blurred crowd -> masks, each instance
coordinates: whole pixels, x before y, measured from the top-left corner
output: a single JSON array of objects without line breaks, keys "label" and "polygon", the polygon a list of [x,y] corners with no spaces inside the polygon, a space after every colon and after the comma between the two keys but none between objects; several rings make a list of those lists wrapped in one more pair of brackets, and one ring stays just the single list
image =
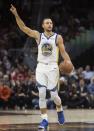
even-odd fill
[{"label": "blurred crowd", "polygon": [[77,7],[77,11],[76,9],[71,7],[71,4],[69,7],[69,4],[65,6],[61,4],[60,5],[52,6],[49,12],[50,16],[53,20],[55,25],[55,30],[57,33],[61,33],[61,34],[64,38],[65,41],[69,41],[71,39],[76,37],[74,36],[79,36],[80,34],[81,33],[86,32],[84,31],[94,29],[94,9],[81,8]]},{"label": "blurred crowd", "polygon": [[72,75],[68,76],[61,76],[60,80],[61,86],[60,84],[60,89],[59,94],[62,99],[62,101],[63,105],[67,106],[69,108],[94,108],[94,69],[92,66],[92,70],[90,65],[87,65],[85,68],[81,67],[80,67],[77,69],[75,71]]},{"label": "blurred crowd", "polygon": [[32,7],[31,0],[26,1],[28,0],[13,1],[7,0],[8,1],[0,0],[0,49],[4,48],[6,49],[15,48],[19,48],[23,47],[24,44],[27,37],[25,35],[21,30],[19,30],[18,26],[16,24],[14,16],[11,14],[10,10],[11,4],[14,4],[17,8],[17,12],[18,10],[19,14],[25,23],[26,24],[29,26],[31,26],[31,21],[32,23],[31,19],[32,15]]},{"label": "blurred crowd", "polygon": [[0,98],[0,108],[6,109],[7,108],[13,109],[18,108],[22,109],[26,107],[27,108],[31,108],[32,106],[32,100],[34,94],[34,98],[37,97],[38,97],[38,91],[36,92],[37,89],[35,87],[35,73],[29,69],[26,65],[23,64],[22,56],[19,56],[19,58],[15,58],[15,56],[13,60],[13,54],[9,54],[6,50],[0,50],[0,86],[1,88],[5,86],[8,86],[11,90],[11,95],[8,100],[4,100]]},{"label": "blurred crowd", "polygon": [[[76,8],[72,8],[72,5],[66,4],[65,7],[61,1],[61,4],[57,5],[59,4],[54,5],[50,7],[49,8],[49,14],[48,16],[52,18],[53,21],[55,26],[54,31],[60,34],[64,37],[64,41],[68,41],[72,38],[75,38],[75,36],[79,36],[80,34],[81,33],[87,31],[85,30],[89,30],[94,29],[94,9],[92,8],[79,8],[79,6],[76,10]],[[10,12],[9,10],[10,6],[10,3],[4,2],[3,0],[1,1],[0,2],[0,23],[0,28],[1,30],[0,35],[0,39],[1,47],[9,48],[16,47],[14,48],[21,47],[22,47],[26,39],[25,34],[20,31],[17,27],[15,20],[13,16]],[[32,14],[32,5],[30,0],[28,0],[28,3],[26,0],[14,2],[13,4],[16,6],[19,13],[19,14],[23,20],[26,24],[27,25],[31,27],[31,26],[33,27],[34,26],[32,22],[33,22],[32,19],[33,15]],[[19,12],[19,8],[20,6],[20,10]],[[15,45],[14,43],[15,40]],[[56,2],[58,3],[58,1]],[[77,6],[76,4],[75,6]],[[5,11],[4,9],[5,7]],[[23,44],[21,44],[22,42]],[[19,44],[16,44],[17,43]]]},{"label": "blurred crowd", "polygon": [[[0,53],[0,87],[8,86],[11,90],[11,94],[9,98],[6,100],[0,98],[0,108],[3,109],[39,109],[38,92],[38,90],[36,86],[35,72],[30,70],[27,66],[23,64],[22,60],[22,56],[21,58],[10,59],[13,57],[5,50],[1,50]],[[94,68],[92,68],[88,64],[85,68],[81,67],[80,67],[74,71],[71,75],[68,76],[62,73],[61,74],[60,81],[60,85],[59,94],[62,100],[63,107],[64,106],[68,108],[94,108]],[[50,93],[47,89],[47,105],[49,109],[54,109],[55,107],[54,103],[53,102],[50,98]]]}]

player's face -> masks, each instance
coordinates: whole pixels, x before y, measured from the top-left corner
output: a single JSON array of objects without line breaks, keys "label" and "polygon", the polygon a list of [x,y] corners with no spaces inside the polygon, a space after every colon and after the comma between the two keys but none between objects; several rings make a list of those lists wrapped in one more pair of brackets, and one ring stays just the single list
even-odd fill
[{"label": "player's face", "polygon": [[51,19],[45,19],[42,25],[42,26],[45,31],[50,31],[48,32],[52,31],[53,27],[53,23]]}]

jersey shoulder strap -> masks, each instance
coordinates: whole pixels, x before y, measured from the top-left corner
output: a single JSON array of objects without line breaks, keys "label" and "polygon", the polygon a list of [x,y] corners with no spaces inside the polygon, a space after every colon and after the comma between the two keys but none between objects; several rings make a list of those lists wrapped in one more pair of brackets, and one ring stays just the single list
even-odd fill
[{"label": "jersey shoulder strap", "polygon": [[55,32],[56,37],[55,35],[55,42],[56,46],[58,46],[57,42],[57,38],[58,34],[56,33]]},{"label": "jersey shoulder strap", "polygon": [[40,33],[40,36],[38,45],[39,45],[41,41],[42,33]]}]

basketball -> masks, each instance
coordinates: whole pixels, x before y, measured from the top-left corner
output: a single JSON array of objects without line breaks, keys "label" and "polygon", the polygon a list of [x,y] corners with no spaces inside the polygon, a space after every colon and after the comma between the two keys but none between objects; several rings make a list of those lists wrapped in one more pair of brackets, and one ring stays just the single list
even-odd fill
[{"label": "basketball", "polygon": [[60,72],[63,72],[65,74],[70,74],[71,73],[73,69],[73,64],[69,61],[67,61],[63,60],[65,61],[61,62],[59,66]]}]

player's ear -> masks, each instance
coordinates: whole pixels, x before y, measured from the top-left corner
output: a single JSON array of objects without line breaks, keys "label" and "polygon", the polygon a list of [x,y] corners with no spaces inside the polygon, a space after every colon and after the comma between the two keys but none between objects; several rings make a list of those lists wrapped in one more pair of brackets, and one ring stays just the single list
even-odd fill
[{"label": "player's ear", "polygon": [[44,28],[44,23],[42,23],[42,28]]}]

